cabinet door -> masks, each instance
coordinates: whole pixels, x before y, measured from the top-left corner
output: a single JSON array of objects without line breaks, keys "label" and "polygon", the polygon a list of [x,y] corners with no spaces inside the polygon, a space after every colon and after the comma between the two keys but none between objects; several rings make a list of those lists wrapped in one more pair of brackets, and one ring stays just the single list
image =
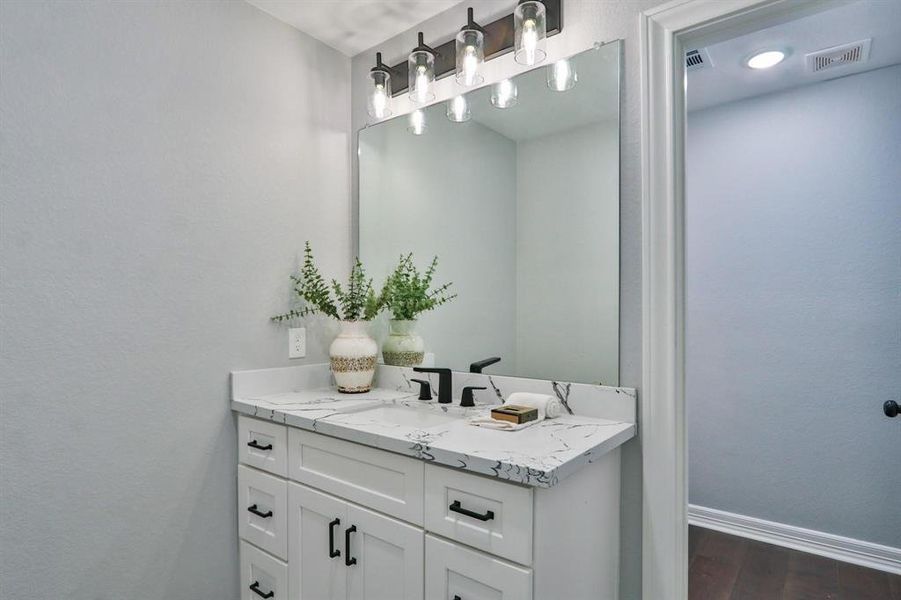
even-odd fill
[{"label": "cabinet door", "polygon": [[[426,539],[426,596],[429,600],[532,600],[532,570],[523,568],[497,558],[427,534]],[[558,598],[566,598],[566,590],[562,589]]]},{"label": "cabinet door", "polygon": [[349,525],[347,518],[347,503],[302,485],[289,483],[288,500],[289,590],[291,600],[346,600],[347,588],[347,570],[345,566],[344,531]]},{"label": "cabinet door", "polygon": [[357,528],[352,534],[348,551],[356,563],[348,567],[348,600],[423,600],[424,534],[421,529],[357,506],[348,504],[348,523]]}]

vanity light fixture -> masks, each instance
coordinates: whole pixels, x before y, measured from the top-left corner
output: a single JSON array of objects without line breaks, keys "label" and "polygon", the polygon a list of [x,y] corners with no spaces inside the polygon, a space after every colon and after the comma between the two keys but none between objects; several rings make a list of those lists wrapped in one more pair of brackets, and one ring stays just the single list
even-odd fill
[{"label": "vanity light fixture", "polygon": [[471,87],[480,84],[485,80],[480,72],[484,59],[484,29],[474,22],[473,10],[470,6],[467,10],[467,23],[456,36],[456,79],[458,83],[466,87]]},{"label": "vanity light fixture", "polygon": [[748,57],[745,63],[749,68],[757,70],[766,69],[770,68],[782,62],[786,56],[785,52],[778,50],[768,50],[764,51],[758,52]]},{"label": "vanity light fixture", "polygon": [[447,101],[447,108],[446,113],[447,117],[451,122],[462,123],[470,120],[471,116],[471,112],[465,96],[459,95]]},{"label": "vanity light fixture", "polygon": [[499,82],[492,87],[492,91],[490,99],[491,105],[496,108],[503,109],[509,108],[515,106],[518,101],[518,93],[516,85],[511,79],[506,79]]},{"label": "vanity light fixture", "polygon": [[455,73],[459,84],[469,87],[479,85],[483,80],[483,67],[485,62],[514,51],[517,62],[530,65],[539,63],[546,58],[546,38],[562,32],[563,0],[521,0],[513,11],[487,24],[474,23],[472,8],[468,9],[466,25],[456,34],[452,34],[447,41],[433,48],[425,44],[423,34],[418,33],[418,45],[405,60],[388,68],[392,86],[392,96],[408,93],[413,102],[422,105],[434,100],[434,81]]},{"label": "vanity light fixture", "polygon": [[521,0],[514,10],[515,48],[514,60],[518,63],[529,66],[542,62],[546,56],[546,42],[547,32],[546,9],[544,3],[538,0]]},{"label": "vanity light fixture", "polygon": [[418,46],[412,50],[408,58],[408,80],[409,96],[415,103],[424,104],[434,100],[435,95],[431,88],[435,78],[435,60],[437,52],[432,48],[424,43],[424,33],[418,32]]},{"label": "vanity light fixture", "polygon": [[369,115],[376,119],[384,119],[392,114],[390,109],[391,87],[391,73],[389,68],[382,61],[381,52],[376,52],[376,66],[370,70],[370,82],[372,86],[368,98],[367,107]]},{"label": "vanity light fixture", "polygon": [[409,119],[408,131],[414,135],[422,135],[425,131],[426,127],[425,118],[425,112],[421,109],[417,109],[410,114]]},{"label": "vanity light fixture", "polygon": [[547,84],[550,89],[561,92],[569,90],[573,88],[578,80],[577,72],[568,59],[558,61],[547,67]]}]

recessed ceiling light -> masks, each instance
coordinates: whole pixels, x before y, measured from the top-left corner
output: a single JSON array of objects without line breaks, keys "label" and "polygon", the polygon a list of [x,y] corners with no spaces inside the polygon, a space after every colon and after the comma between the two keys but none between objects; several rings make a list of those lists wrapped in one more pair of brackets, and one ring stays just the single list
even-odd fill
[{"label": "recessed ceiling light", "polygon": [[753,69],[765,69],[773,67],[783,61],[786,56],[785,52],[777,50],[769,50],[756,53],[749,57],[746,61],[747,66]]}]

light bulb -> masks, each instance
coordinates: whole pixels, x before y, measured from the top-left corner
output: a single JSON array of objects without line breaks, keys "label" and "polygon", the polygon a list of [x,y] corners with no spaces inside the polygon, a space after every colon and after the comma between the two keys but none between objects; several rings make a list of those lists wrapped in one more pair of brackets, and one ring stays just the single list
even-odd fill
[{"label": "light bulb", "polygon": [[425,66],[419,66],[417,69],[416,82],[415,86],[416,90],[416,102],[424,103],[428,101],[428,78],[426,72],[427,70]]},{"label": "light bulb", "polygon": [[387,109],[388,99],[384,86],[379,84],[375,86],[373,93],[372,100],[373,116],[380,119],[385,117],[388,113]]},{"label": "light bulb", "polygon": [[408,130],[415,135],[423,135],[425,128],[425,117],[424,113],[420,108],[410,114]]},{"label": "light bulb", "polygon": [[525,55],[524,64],[529,65],[534,65],[536,61],[536,52],[538,41],[535,19],[528,19],[523,22],[522,45]]},{"label": "light bulb", "polygon": [[491,103],[494,107],[504,109],[516,105],[517,101],[517,89],[514,83],[509,79],[505,79],[495,85],[491,97]]},{"label": "light bulb", "polygon": [[766,51],[758,53],[750,57],[746,62],[747,66],[753,69],[765,69],[773,67],[783,61],[786,56],[784,52],[776,50],[771,51]]},{"label": "light bulb", "polygon": [[467,86],[471,86],[475,84],[478,73],[478,66],[479,62],[476,54],[476,50],[474,46],[466,46],[464,51],[463,64],[464,84]]}]

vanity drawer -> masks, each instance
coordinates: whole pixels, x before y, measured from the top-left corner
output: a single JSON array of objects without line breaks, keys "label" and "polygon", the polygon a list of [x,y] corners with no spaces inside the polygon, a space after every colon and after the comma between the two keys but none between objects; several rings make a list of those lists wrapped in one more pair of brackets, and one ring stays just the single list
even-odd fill
[{"label": "vanity drawer", "polygon": [[270,600],[287,600],[288,596],[287,577],[287,564],[242,540],[240,544],[240,572],[241,600],[259,600],[271,593]]},{"label": "vanity drawer", "polygon": [[389,452],[291,427],[288,433],[289,448],[288,452],[289,478],[347,499],[373,509],[421,526],[423,522],[423,488],[424,466],[421,461]]},{"label": "vanity drawer", "polygon": [[287,477],[287,426],[243,416],[238,416],[238,454],[240,462],[269,472],[283,477]]},{"label": "vanity drawer", "polygon": [[239,536],[283,560],[287,560],[287,480],[277,478],[243,465],[238,465],[238,504]]},{"label": "vanity drawer", "polygon": [[452,600],[456,598],[463,600],[532,600],[532,570],[515,565],[486,554],[426,534],[426,557],[425,596],[427,600]]},{"label": "vanity drawer", "polygon": [[532,489],[512,484],[433,465],[425,465],[425,494],[424,507],[425,529],[485,551],[528,565],[532,563],[533,516]]}]

